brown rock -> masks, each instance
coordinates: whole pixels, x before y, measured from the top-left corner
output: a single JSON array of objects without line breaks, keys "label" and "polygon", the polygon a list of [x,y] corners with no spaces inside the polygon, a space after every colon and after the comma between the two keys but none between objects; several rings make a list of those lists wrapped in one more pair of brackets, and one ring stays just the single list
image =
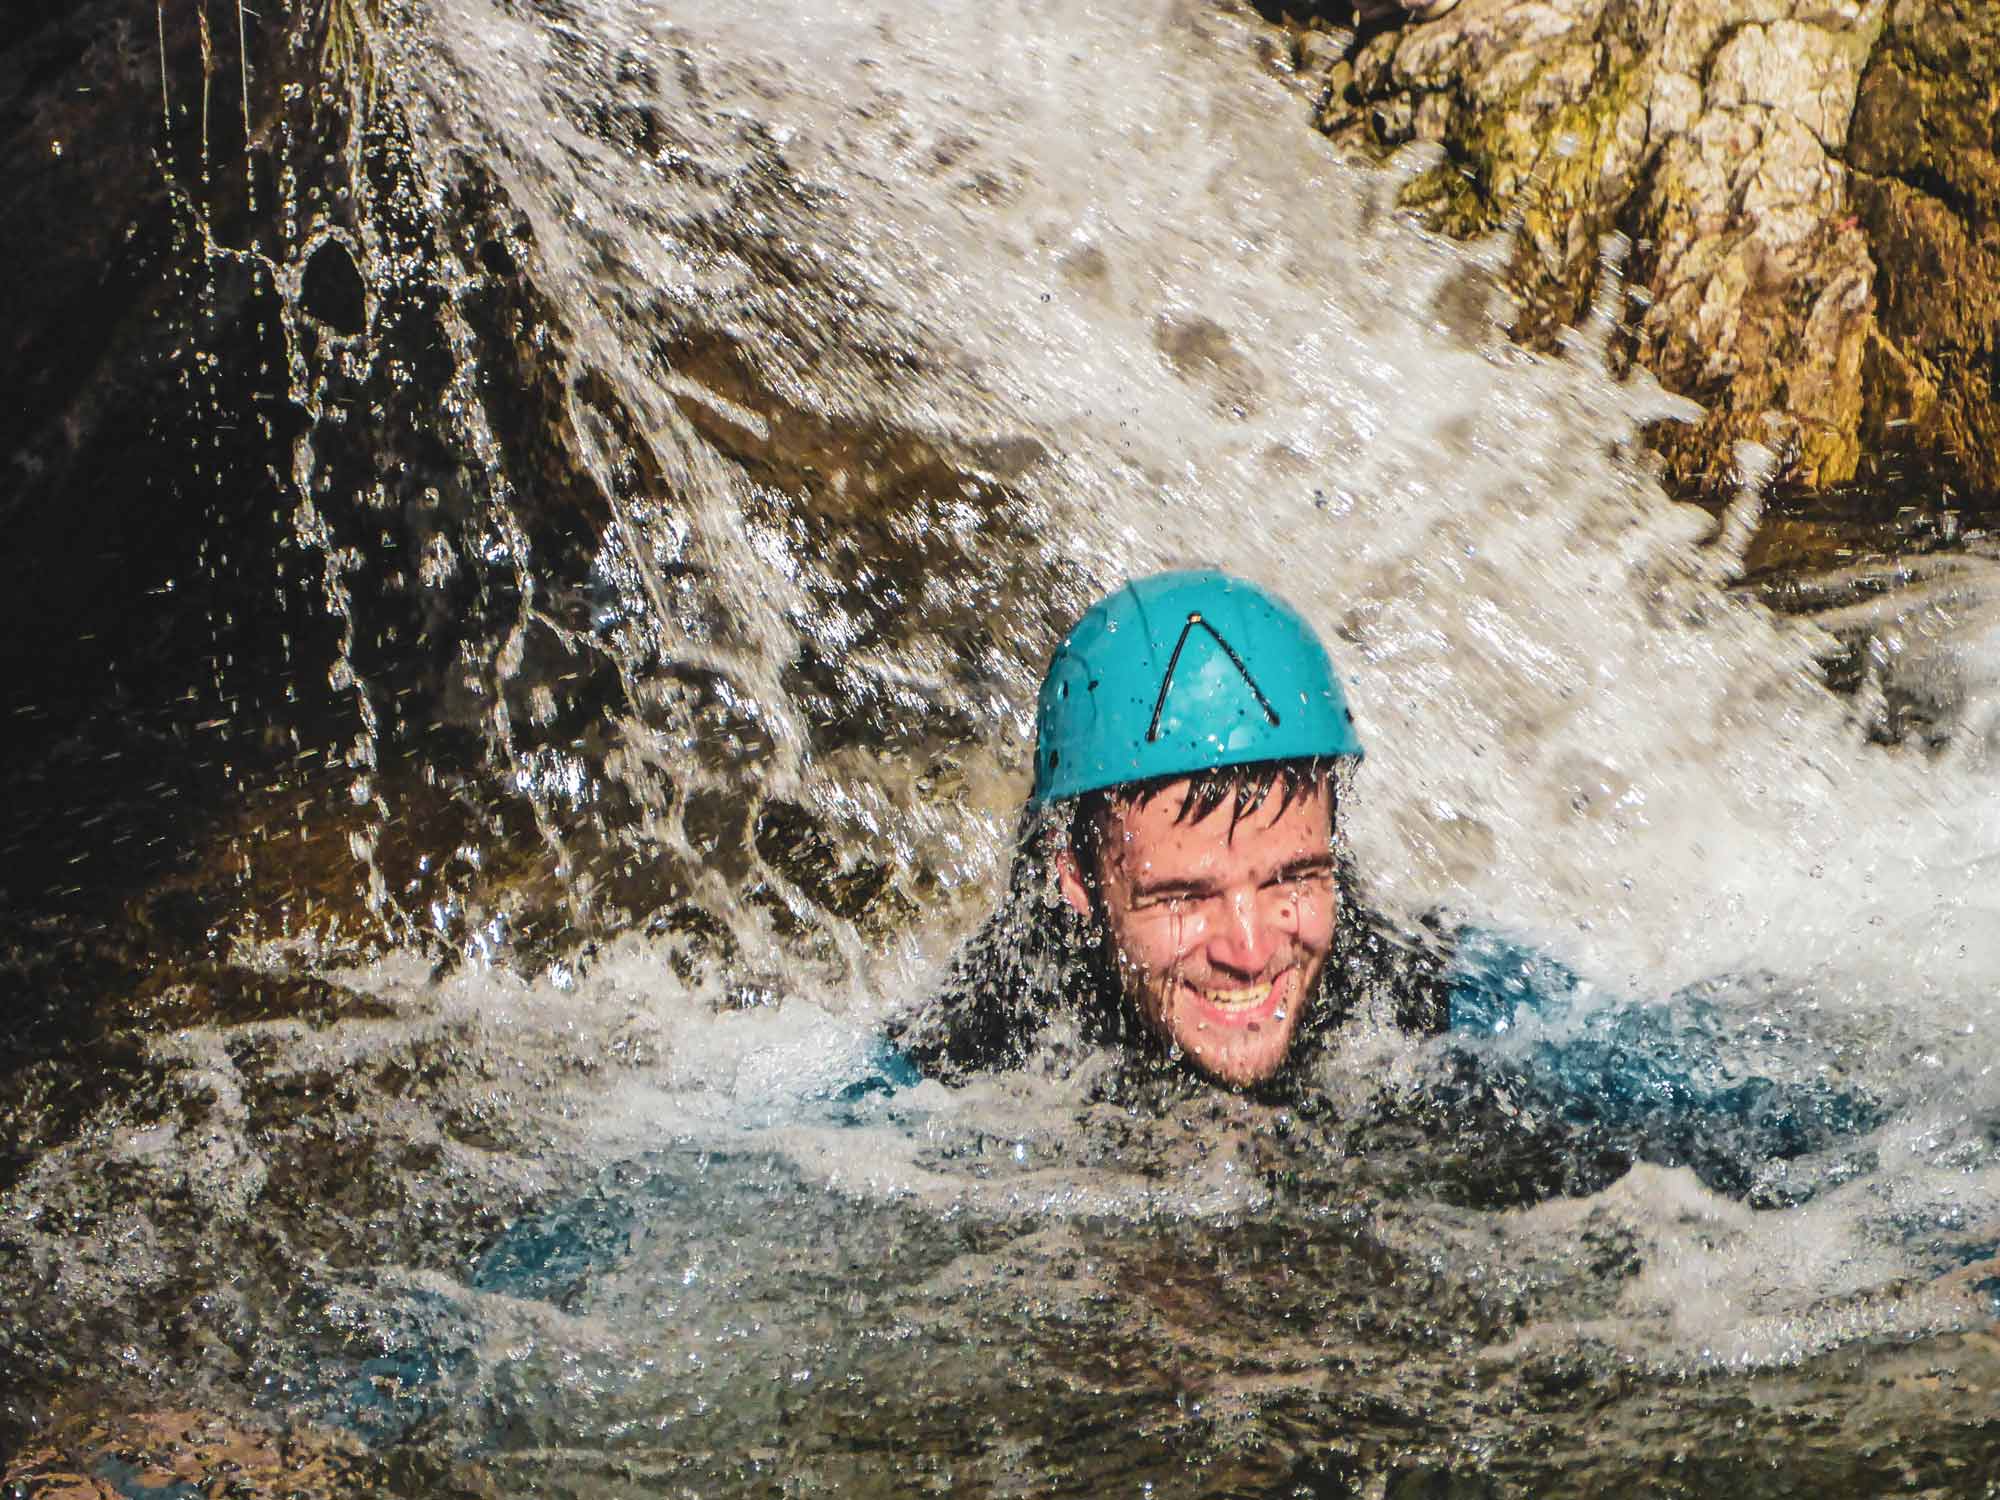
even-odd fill
[{"label": "brown rock", "polygon": [[[355,1438],[326,1429],[295,1428],[282,1434],[262,1431],[215,1414],[179,1410],[69,1418],[19,1452],[0,1476],[0,1489],[24,1500],[115,1500],[122,1494],[153,1491],[182,1493],[189,1486],[202,1493],[250,1497],[295,1497],[300,1500],[379,1493],[380,1473]],[[106,1479],[113,1473],[128,1475],[123,1487]]]},{"label": "brown rock", "polygon": [[2000,491],[2000,411],[1994,386],[2000,377],[2000,11],[1989,4],[1897,0],[1861,85],[1850,141],[1855,206],[1883,267],[1876,288],[1885,351],[1870,366],[1883,380],[1880,399],[1870,401],[1863,435],[1884,452],[1917,456],[1957,486],[1989,496]]},{"label": "brown rock", "polygon": [[1406,203],[1456,235],[1514,230],[1515,337],[1545,347],[1590,307],[1602,235],[1621,230],[1635,247],[1625,270],[1639,310],[1625,353],[1709,409],[1702,421],[1658,434],[1671,477],[1687,490],[1719,495],[1729,487],[1732,449],[1745,438],[1777,447],[1792,485],[1822,488],[1852,479],[1868,454],[1911,448],[1983,491],[2000,489],[1993,393],[2000,199],[2000,11],[1987,4],[1871,0],[1470,0],[1451,15],[1421,28],[1373,36],[1329,72],[1319,125],[1337,140],[1368,150],[1425,139],[1445,146],[1445,160],[1406,189]]}]

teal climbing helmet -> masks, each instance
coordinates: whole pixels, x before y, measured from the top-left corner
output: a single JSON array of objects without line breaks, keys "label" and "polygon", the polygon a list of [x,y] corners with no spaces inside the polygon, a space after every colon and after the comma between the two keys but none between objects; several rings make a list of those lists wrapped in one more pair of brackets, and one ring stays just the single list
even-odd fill
[{"label": "teal climbing helmet", "polygon": [[1033,802],[1039,806],[1103,788],[1224,766],[1304,758],[1360,757],[1363,753],[1339,679],[1316,633],[1294,609],[1262,588],[1238,578],[1206,569],[1168,572],[1129,582],[1086,612],[1055,652],[1039,692]]}]

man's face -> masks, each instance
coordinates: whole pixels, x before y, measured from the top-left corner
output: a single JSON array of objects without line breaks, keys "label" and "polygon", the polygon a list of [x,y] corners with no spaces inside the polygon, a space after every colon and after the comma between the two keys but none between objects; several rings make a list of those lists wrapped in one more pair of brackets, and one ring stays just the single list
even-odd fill
[{"label": "man's face", "polygon": [[[1176,781],[1141,803],[1114,800],[1103,835],[1099,894],[1126,994],[1155,1033],[1218,1082],[1238,1087],[1267,1079],[1281,1067],[1329,953],[1338,910],[1331,845],[1330,792],[1323,784],[1278,811],[1282,793],[1275,788],[1259,807],[1235,822],[1230,799],[1199,820],[1178,821],[1188,784]],[[1075,858],[1065,850],[1057,865],[1064,896],[1082,915],[1091,915],[1088,888]]]}]

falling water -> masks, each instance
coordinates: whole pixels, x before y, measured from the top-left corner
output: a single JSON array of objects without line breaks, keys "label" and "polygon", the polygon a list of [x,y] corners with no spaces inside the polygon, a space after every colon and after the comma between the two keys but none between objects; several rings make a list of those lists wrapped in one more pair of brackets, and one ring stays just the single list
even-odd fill
[{"label": "falling water", "polygon": [[[286,772],[361,899],[318,913],[269,825],[238,840],[247,896],[223,926],[236,966],[324,987],[323,1014],[168,1030],[147,1042],[148,1083],[38,1158],[7,1195],[0,1275],[33,1318],[6,1346],[42,1389],[294,1423],[398,1460],[409,1492],[1095,1492],[1109,1485],[1257,1494],[1714,1488],[1962,1486],[1978,1462],[2000,1214],[1991,976],[2000,958],[1992,560],[1972,547],[1909,578],[1829,581],[1823,607],[1779,617],[1733,587],[1759,492],[1752,452],[1733,520],[1670,503],[1649,476],[1641,429],[1685,409],[1646,380],[1605,372],[1620,307],[1614,246],[1597,315],[1553,358],[1502,336],[1501,246],[1445,243],[1393,212],[1398,175],[1333,159],[1265,22],[1225,5],[511,4],[436,0],[373,35],[392,128],[349,199],[302,205],[275,267],[298,431],[279,493],[296,591],[331,629],[290,668],[323,712],[284,729],[320,769]],[[952,1089],[899,1083],[878,1039],[997,895],[1024,786],[1033,684],[1064,623],[1119,577],[1196,560],[1277,585],[1332,641],[1369,748],[1347,837],[1374,898],[1398,921],[1538,972],[1562,1001],[1423,1042],[1361,1020],[1325,1065],[1312,1110],[1191,1094],[1150,1115],[1092,1092],[1094,1061]],[[1606,1036],[1631,1056],[1704,1058],[1694,1092],[1834,1102],[1687,1145],[1606,1127],[1605,1078],[1574,1063]],[[351,327],[329,321],[309,282],[358,270]],[[418,359],[393,329],[415,307],[435,336]]]}]

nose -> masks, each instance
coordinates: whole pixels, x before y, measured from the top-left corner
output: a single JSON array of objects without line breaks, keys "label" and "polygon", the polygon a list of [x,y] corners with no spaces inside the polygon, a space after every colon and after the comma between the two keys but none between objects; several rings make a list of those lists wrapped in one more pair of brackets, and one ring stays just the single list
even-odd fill
[{"label": "nose", "polygon": [[1214,967],[1250,978],[1262,974],[1284,939],[1282,918],[1283,902],[1266,899],[1269,893],[1251,889],[1231,893],[1209,934],[1208,959]]}]

